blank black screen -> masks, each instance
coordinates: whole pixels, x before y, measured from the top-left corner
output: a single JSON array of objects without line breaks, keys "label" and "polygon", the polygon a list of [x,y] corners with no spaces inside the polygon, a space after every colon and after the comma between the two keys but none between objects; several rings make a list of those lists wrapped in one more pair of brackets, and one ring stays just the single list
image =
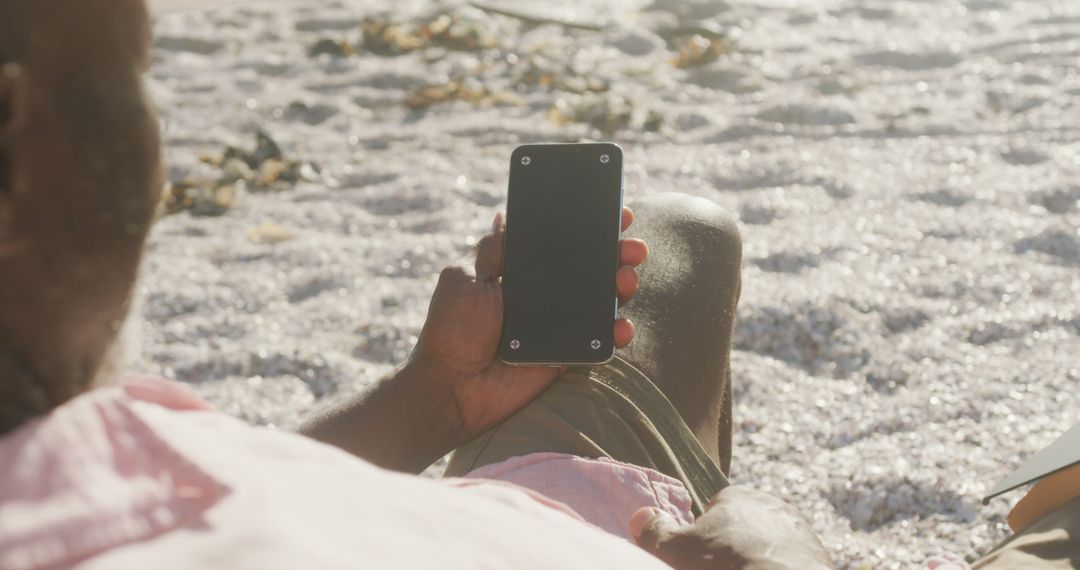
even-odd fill
[{"label": "blank black screen", "polygon": [[616,316],[615,273],[617,269],[622,197],[622,151],[615,144],[553,144],[519,146],[511,158],[503,275],[504,324],[499,353],[505,362],[544,364],[583,364],[605,362],[613,355],[612,325]]}]

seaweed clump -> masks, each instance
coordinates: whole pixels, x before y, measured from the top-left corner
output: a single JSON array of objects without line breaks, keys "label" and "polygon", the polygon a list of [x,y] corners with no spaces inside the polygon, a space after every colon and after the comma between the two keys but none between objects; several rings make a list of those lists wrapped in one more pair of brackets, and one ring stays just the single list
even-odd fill
[{"label": "seaweed clump", "polygon": [[333,57],[348,57],[367,52],[382,56],[395,56],[432,49],[472,52],[499,47],[500,43],[489,21],[456,12],[438,12],[410,21],[395,19],[389,14],[370,17],[363,20],[360,26],[358,39],[321,38],[308,49],[309,56],[329,55]]},{"label": "seaweed clump", "polygon": [[304,179],[315,179],[319,171],[316,165],[292,158],[286,158],[278,143],[265,132],[256,133],[254,148],[250,150],[228,145],[220,155],[210,155],[201,157],[202,162],[214,168],[214,176],[198,178],[191,177],[170,182],[163,196],[161,207],[162,216],[185,211],[197,216],[220,216],[227,212],[235,203],[241,193],[247,189],[262,191],[287,189]]},{"label": "seaweed clump", "polygon": [[478,106],[486,104],[519,104],[521,99],[510,93],[493,89],[474,78],[467,77],[451,80],[445,83],[427,85],[416,89],[410,92],[405,99],[405,105],[411,109],[424,109],[440,103],[460,101],[471,103]]},{"label": "seaweed clump", "polygon": [[653,107],[639,100],[612,93],[592,94],[570,98],[559,98],[548,112],[548,119],[558,125],[573,123],[586,124],[609,136],[621,130],[631,129],[649,132],[660,131],[664,122],[664,115]]},{"label": "seaweed clump", "polygon": [[439,48],[457,51],[476,51],[498,47],[499,43],[497,38],[486,22],[456,13],[441,13],[417,22],[397,22],[386,17],[368,18],[361,25],[362,36],[361,49],[381,55],[396,55],[431,48]]},{"label": "seaweed clump", "polygon": [[729,51],[729,44],[726,39],[719,37],[709,37],[702,35],[696,34],[691,36],[681,43],[675,56],[672,60],[672,65],[678,68],[685,69],[703,66],[718,60]]}]

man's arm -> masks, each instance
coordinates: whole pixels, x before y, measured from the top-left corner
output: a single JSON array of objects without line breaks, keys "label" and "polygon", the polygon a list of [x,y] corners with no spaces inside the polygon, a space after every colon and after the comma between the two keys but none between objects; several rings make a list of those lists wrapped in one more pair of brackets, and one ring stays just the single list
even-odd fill
[{"label": "man's arm", "polygon": [[452,414],[447,414],[445,401],[423,387],[429,380],[417,366],[407,364],[398,368],[358,395],[310,418],[301,425],[299,432],[312,438],[335,446],[384,468],[418,474],[435,461],[464,442],[460,440],[461,426],[455,424]]},{"label": "man's arm", "polygon": [[[495,220],[492,233],[482,238],[471,258],[442,270],[429,307],[427,318],[409,362],[352,399],[309,420],[300,428],[301,433],[342,448],[382,467],[417,473],[439,458],[518,411],[550,385],[561,372],[558,368],[506,366],[497,357],[503,306],[501,282],[503,240],[505,228],[501,214]],[[627,239],[620,243],[621,266],[613,277],[620,303],[626,303],[636,292],[639,284],[636,269],[647,258],[647,247],[641,240]],[[625,347],[633,337],[633,324],[621,317],[613,323],[616,346]],[[633,221],[633,212],[624,207],[622,224],[624,231]]]}]

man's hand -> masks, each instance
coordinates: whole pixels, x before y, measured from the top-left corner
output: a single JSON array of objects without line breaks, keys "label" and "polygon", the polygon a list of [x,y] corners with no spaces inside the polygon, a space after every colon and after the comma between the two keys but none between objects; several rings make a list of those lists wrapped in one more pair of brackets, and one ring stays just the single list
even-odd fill
[{"label": "man's hand", "polygon": [[703,515],[692,526],[681,526],[665,513],[653,508],[643,508],[636,512],[630,522],[630,531],[640,546],[677,570],[717,569],[776,570],[813,570],[833,568],[830,558],[809,524],[792,506],[770,495],[741,486],[730,486],[716,495]]},{"label": "man's hand", "polygon": [[[441,274],[429,308],[427,319],[407,368],[413,368],[417,378],[425,378],[424,389],[432,398],[445,403],[446,420],[455,435],[453,445],[459,445],[490,428],[519,410],[553,382],[562,370],[550,367],[511,367],[498,360],[497,353],[503,318],[503,300],[501,278],[505,225],[501,214],[495,218],[492,232],[480,241],[473,256],[445,269]],[[614,276],[620,304],[627,302],[638,290],[638,276],[635,268],[646,260],[648,250],[643,240],[625,239],[620,242],[620,266]],[[626,346],[635,334],[631,321],[619,318],[613,325],[616,347]],[[633,212],[625,207],[621,215],[623,231],[633,223]]]},{"label": "man's hand", "polygon": [[[497,359],[497,346],[501,334],[503,302],[500,278],[504,224],[501,214],[495,220],[492,233],[481,239],[472,257],[442,271],[428,311],[428,316],[410,360],[386,377],[350,399],[315,415],[300,426],[300,432],[390,469],[419,472],[439,458],[521,409],[559,376],[561,369],[542,367],[509,367]],[[638,286],[637,268],[649,254],[643,240],[627,239],[620,243],[620,267],[613,276],[620,303],[624,303],[636,293]],[[634,327],[627,319],[618,319],[613,323],[616,346],[626,346],[634,336]],[[633,222],[633,212],[624,207],[621,224],[624,230]]]}]

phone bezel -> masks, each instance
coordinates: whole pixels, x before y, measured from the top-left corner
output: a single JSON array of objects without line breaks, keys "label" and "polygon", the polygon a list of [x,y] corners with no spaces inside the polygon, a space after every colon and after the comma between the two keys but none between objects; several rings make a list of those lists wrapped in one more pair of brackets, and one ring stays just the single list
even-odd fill
[{"label": "phone bezel", "polygon": [[[619,172],[619,206],[616,213],[620,220],[616,225],[617,230],[614,267],[618,268],[619,243],[622,235],[621,218],[625,200],[624,177],[625,166],[624,161],[625,154],[621,146],[613,142],[594,142],[592,143],[541,143],[521,145],[515,148],[510,157],[510,169],[518,161],[524,152],[537,147],[571,146],[583,148],[590,147],[603,147],[610,148],[612,154],[618,154]],[[506,365],[516,367],[583,367],[601,365],[611,362],[614,358],[616,348],[613,343],[603,359],[592,361],[553,362],[541,361],[537,362],[514,360],[509,360],[504,352],[504,329],[500,331],[497,355],[499,361]],[[617,291],[613,301],[612,326],[617,319],[619,306]],[[503,249],[504,259],[508,248],[509,231],[503,235]],[[509,212],[511,196],[509,178],[507,184],[507,212]],[[503,327],[505,327],[505,296],[504,303]],[[613,273],[612,279],[616,278]]]}]

